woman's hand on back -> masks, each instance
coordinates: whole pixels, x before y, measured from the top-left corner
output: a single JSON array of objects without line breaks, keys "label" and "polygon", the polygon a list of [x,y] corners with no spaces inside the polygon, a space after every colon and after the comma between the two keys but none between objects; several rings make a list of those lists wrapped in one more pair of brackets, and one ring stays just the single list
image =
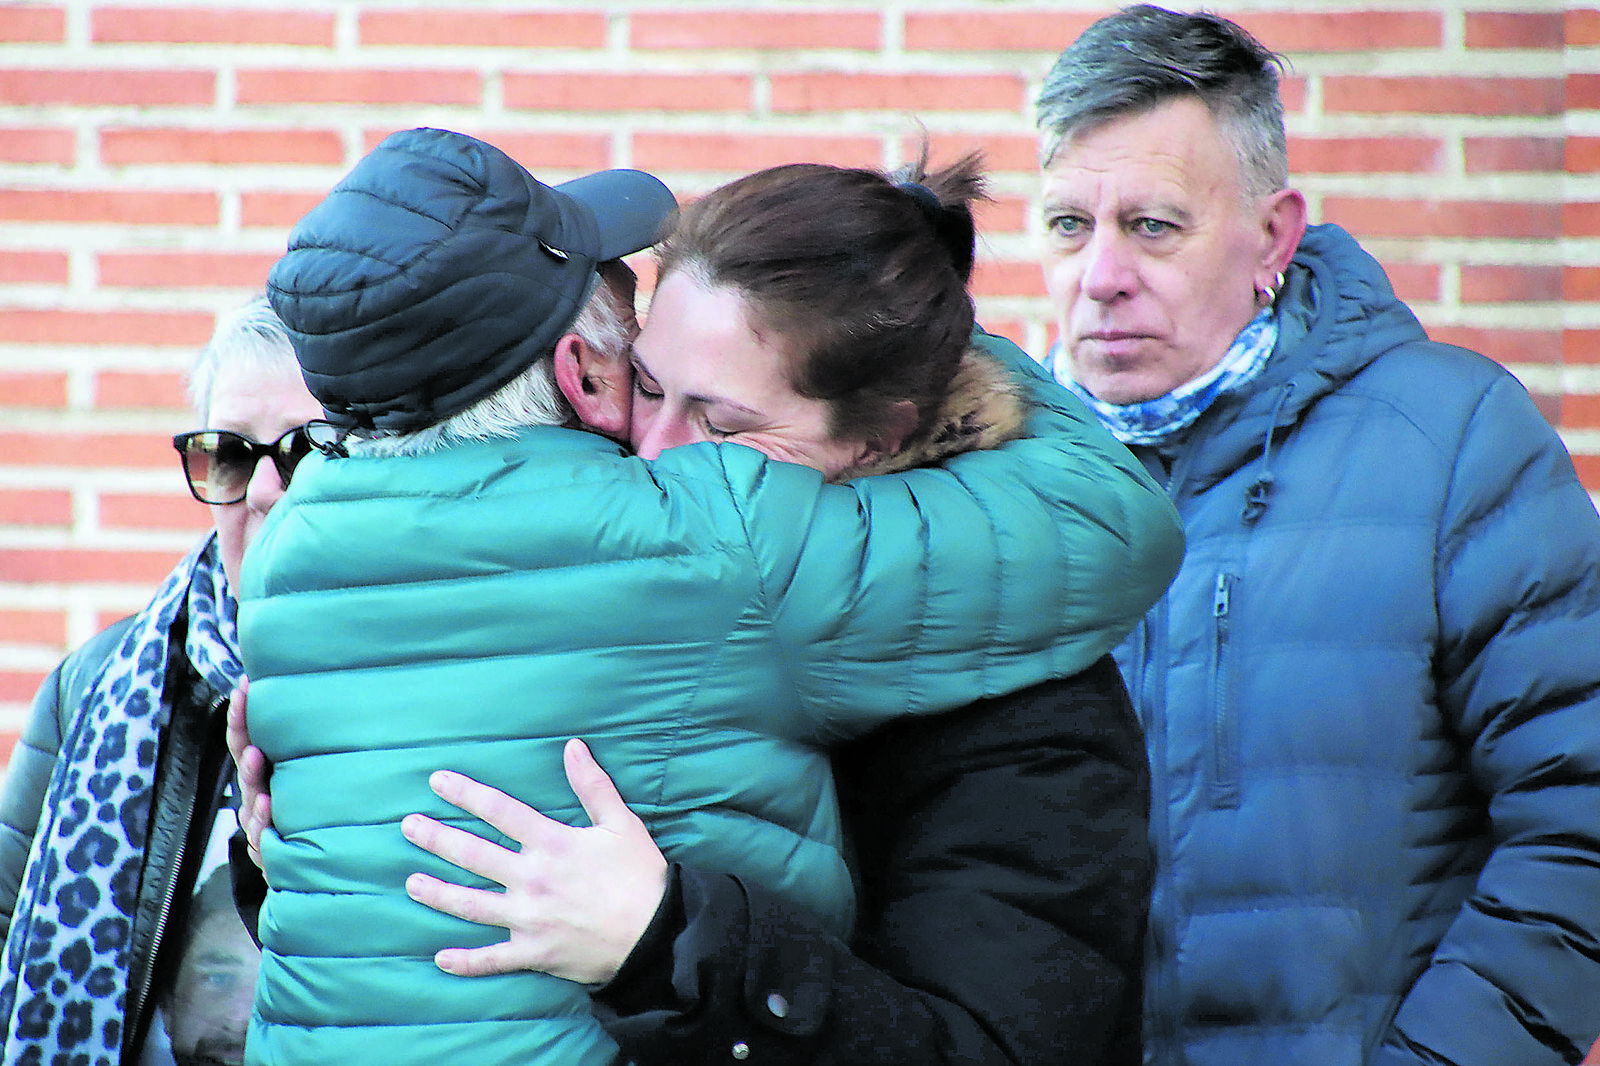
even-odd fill
[{"label": "woman's hand on back", "polygon": [[271,768],[263,753],[251,744],[247,724],[247,702],[248,680],[244,679],[230,699],[227,712],[226,739],[237,769],[240,792],[238,816],[247,840],[249,856],[258,868],[263,868],[260,847],[263,833],[272,827],[271,804],[269,785]]},{"label": "woman's hand on back", "polygon": [[592,824],[578,828],[551,819],[503,792],[451,771],[434,772],[429,783],[441,798],[489,824],[521,845],[516,852],[421,814],[407,815],[401,826],[410,842],[465,870],[504,886],[505,891],[469,888],[417,872],[407,879],[407,892],[416,902],[469,921],[506,928],[509,939],[491,946],[439,950],[434,959],[441,970],[466,977],[532,970],[584,983],[602,983],[613,978],[655,915],[667,883],[668,865],[642,821],[630,810],[582,741],[569,740],[563,753],[567,778]]}]

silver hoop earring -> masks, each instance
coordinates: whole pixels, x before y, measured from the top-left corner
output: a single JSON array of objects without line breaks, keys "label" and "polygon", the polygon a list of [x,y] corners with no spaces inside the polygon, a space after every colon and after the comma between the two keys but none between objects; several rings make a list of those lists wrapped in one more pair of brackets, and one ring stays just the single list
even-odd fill
[{"label": "silver hoop earring", "polygon": [[1272,306],[1275,302],[1278,294],[1285,282],[1285,275],[1278,271],[1272,284],[1268,285],[1257,286],[1255,292],[1257,305],[1264,309]]}]

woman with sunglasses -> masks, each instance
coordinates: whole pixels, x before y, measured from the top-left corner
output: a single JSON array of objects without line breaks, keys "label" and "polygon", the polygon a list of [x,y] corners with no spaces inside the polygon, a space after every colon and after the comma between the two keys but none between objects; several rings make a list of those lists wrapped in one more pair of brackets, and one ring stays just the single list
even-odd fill
[{"label": "woman with sunglasses", "polygon": [[[0,1019],[6,1019],[4,1062],[19,1061],[26,1049],[69,1052],[91,1032],[121,1029],[121,1063],[188,1065],[240,1061],[250,999],[212,979],[175,996],[193,894],[222,862],[237,819],[226,800],[233,767],[224,742],[225,702],[241,676],[235,640],[233,593],[244,552],[310,446],[304,424],[323,412],[306,388],[282,324],[263,297],[224,317],[190,372],[189,393],[204,429],[174,437],[191,494],[211,508],[214,529],[180,562],[145,609],[93,637],[62,662],[39,689],[27,727],[10,763],[0,804],[0,934],[8,931]],[[30,968],[55,967],[60,975],[48,995],[16,995],[23,960]],[[228,962],[232,972],[254,973],[260,954]]]}]

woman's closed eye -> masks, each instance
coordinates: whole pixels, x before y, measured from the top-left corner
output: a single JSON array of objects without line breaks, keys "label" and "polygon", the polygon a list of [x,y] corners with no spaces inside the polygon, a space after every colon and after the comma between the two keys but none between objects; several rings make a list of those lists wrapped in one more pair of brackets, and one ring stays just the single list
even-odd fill
[{"label": "woman's closed eye", "polygon": [[636,369],[634,376],[634,391],[636,396],[643,399],[657,401],[663,399],[663,394],[657,385]]}]

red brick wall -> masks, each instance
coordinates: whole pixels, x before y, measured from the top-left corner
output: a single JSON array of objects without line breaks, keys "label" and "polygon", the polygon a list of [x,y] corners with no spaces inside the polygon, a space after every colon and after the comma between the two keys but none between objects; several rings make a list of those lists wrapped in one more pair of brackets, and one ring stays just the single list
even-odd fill
[{"label": "red brick wall", "polygon": [[[62,653],[110,619],[138,608],[208,519],[183,491],[166,435],[189,426],[180,375],[220,311],[240,304],[261,284],[293,221],[386,132],[427,123],[491,138],[550,180],[614,164],[652,168],[685,196],[757,167],[797,159],[891,166],[904,160],[924,127],[939,159],[977,145],[988,150],[997,202],[986,213],[978,287],[983,319],[1038,355],[1049,341],[1037,267],[1031,96],[1055,55],[1106,4],[945,0],[937,3],[601,2],[377,4],[308,0],[293,3],[11,2],[0,5],[0,764],[4,761],[36,684]],[[1293,167],[1317,221],[1339,221],[1369,245],[1436,336],[1484,350],[1520,374],[1564,434],[1590,490],[1600,490],[1600,10],[1525,0],[1251,0],[1223,8],[1293,60],[1286,86]]]}]

